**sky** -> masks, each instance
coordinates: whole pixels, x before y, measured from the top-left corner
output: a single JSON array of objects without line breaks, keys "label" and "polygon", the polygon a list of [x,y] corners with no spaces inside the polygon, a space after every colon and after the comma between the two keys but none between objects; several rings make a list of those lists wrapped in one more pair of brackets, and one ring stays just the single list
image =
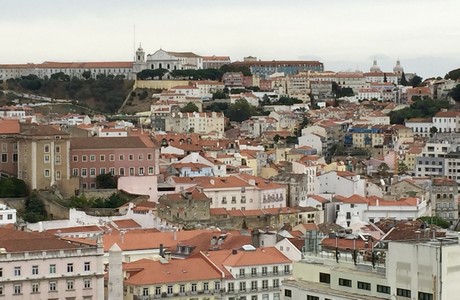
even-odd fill
[{"label": "sky", "polygon": [[382,70],[391,72],[398,57],[406,73],[414,72],[423,77],[443,76],[449,71],[460,67],[460,23],[457,16],[460,11],[460,0],[284,0],[236,0],[230,1],[208,0],[123,0],[39,0],[0,0],[1,5],[0,14],[0,64],[53,61],[131,61],[134,56],[134,50],[141,43],[146,53],[153,53],[160,48],[170,51],[190,51],[200,55],[229,55],[232,61],[242,60],[246,56],[254,56],[262,60],[318,60],[323,62],[326,70],[339,71],[368,71],[375,58]]}]

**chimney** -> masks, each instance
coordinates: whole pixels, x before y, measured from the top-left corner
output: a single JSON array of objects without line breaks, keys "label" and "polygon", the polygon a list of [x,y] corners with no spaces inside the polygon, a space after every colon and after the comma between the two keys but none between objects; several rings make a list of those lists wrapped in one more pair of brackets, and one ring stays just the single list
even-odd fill
[{"label": "chimney", "polygon": [[236,255],[238,252],[238,250],[237,249],[233,249],[232,251],[232,255]]},{"label": "chimney", "polygon": [[376,206],[379,206],[379,199],[376,199]]},{"label": "chimney", "polygon": [[165,258],[164,249],[164,248],[163,244],[160,244],[159,253],[159,255],[163,258]]},{"label": "chimney", "polygon": [[416,241],[417,243],[420,242],[420,235],[421,233],[418,229],[416,232],[415,230]]}]

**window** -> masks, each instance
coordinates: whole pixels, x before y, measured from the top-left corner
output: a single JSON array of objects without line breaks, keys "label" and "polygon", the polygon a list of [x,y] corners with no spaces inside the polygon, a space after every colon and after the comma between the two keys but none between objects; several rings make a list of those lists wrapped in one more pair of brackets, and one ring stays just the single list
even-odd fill
[{"label": "window", "polygon": [[152,167],[148,167],[148,173],[149,175],[153,175],[154,173],[154,168]]},{"label": "window", "polygon": [[139,172],[138,170],[139,174],[140,175],[144,175],[144,167],[139,167]]},{"label": "window", "polygon": [[220,288],[220,282],[219,281],[215,281],[214,284],[214,288],[215,290],[219,290]]},{"label": "window", "polygon": [[418,300],[433,300],[433,294],[430,293],[418,292]]},{"label": "window", "polygon": [[273,279],[273,287],[275,288],[279,288],[279,279]]},{"label": "window", "polygon": [[124,176],[125,174],[125,169],[123,168],[119,168],[119,174],[120,176]]},{"label": "window", "polygon": [[127,158],[131,161],[135,160],[134,159],[134,155],[130,154],[128,157],[130,158]]},{"label": "window", "polygon": [[94,155],[90,155],[90,161],[92,162],[96,161],[96,156]]},{"label": "window", "polygon": [[229,282],[228,285],[228,292],[233,292],[234,290],[234,283],[233,282]]},{"label": "window", "polygon": [[3,277],[3,268],[0,268],[0,278]]},{"label": "window", "polygon": [[256,276],[257,274],[257,269],[255,268],[251,268],[251,276]]},{"label": "window", "polygon": [[38,293],[39,291],[39,283],[32,283],[32,293]]},{"label": "window", "polygon": [[245,291],[246,289],[246,282],[239,282],[239,290],[241,291]]},{"label": "window", "polygon": [[61,171],[56,171],[55,176],[56,180],[60,180],[61,178]]},{"label": "window", "polygon": [[331,280],[330,274],[326,273],[319,273],[319,282],[324,283],[330,284]]},{"label": "window", "polygon": [[162,287],[159,286],[155,287],[155,295],[161,295],[161,288]]},{"label": "window", "polygon": [[124,155],[122,154],[119,155],[119,160],[122,161],[124,160]]},{"label": "window", "polygon": [[20,284],[14,284],[14,294],[21,294],[22,292],[22,285]]},{"label": "window", "polygon": [[342,286],[348,287],[352,287],[352,281],[348,279],[340,278],[339,279],[339,285]]},{"label": "window", "polygon": [[73,160],[74,162],[78,162],[78,156],[77,155],[73,155]]},{"label": "window", "polygon": [[103,162],[105,161],[105,155],[100,155],[100,161]]},{"label": "window", "polygon": [[144,296],[148,296],[149,294],[149,288],[143,288],[142,296],[143,295]]},{"label": "window", "polygon": [[96,175],[96,169],[94,168],[90,168],[90,177],[95,177]]},{"label": "window", "polygon": [[197,290],[197,284],[195,283],[193,283],[191,287],[192,292],[196,292]]},{"label": "window", "polygon": [[90,262],[84,262],[84,271],[90,271],[91,270],[91,266]]},{"label": "window", "polygon": [[181,293],[185,293],[185,286],[186,285],[182,284],[179,286],[179,292]]},{"label": "window", "polygon": [[292,291],[288,289],[285,289],[284,294],[285,297],[292,297]]},{"label": "window", "polygon": [[50,145],[49,144],[45,144],[44,147],[44,151],[45,153],[49,153],[50,151]]},{"label": "window", "polygon": [[240,270],[239,268],[239,277],[245,277],[245,269],[241,268]]},{"label": "window", "polygon": [[67,272],[73,272],[74,267],[73,269],[73,263],[68,263],[67,266]]},{"label": "window", "polygon": [[139,154],[138,156],[138,160],[141,161],[143,160],[143,154]]},{"label": "window", "polygon": [[49,291],[56,291],[57,289],[57,285],[55,281],[50,281],[49,284]]},{"label": "window", "polygon": [[286,274],[290,274],[290,265],[285,265],[284,268],[284,273]]},{"label": "window", "polygon": [[17,153],[13,153],[13,162],[17,162],[18,160],[18,154]]},{"label": "window", "polygon": [[273,296],[273,300],[280,300],[280,293],[274,293]]},{"label": "window", "polygon": [[222,204],[227,204],[227,202],[226,197],[222,197]]},{"label": "window", "polygon": [[87,177],[87,169],[86,168],[82,168],[81,171],[81,176],[83,177]]},{"label": "window", "polygon": [[268,274],[267,267],[262,267],[262,275],[265,276]]},{"label": "window", "polygon": [[367,282],[363,282],[359,281],[357,283],[357,288],[360,289],[370,291],[371,289],[371,284]]},{"label": "window", "polygon": [[278,274],[278,266],[273,266],[273,274],[276,274],[274,275]]},{"label": "window", "polygon": [[38,275],[38,265],[34,265],[33,267],[32,265],[32,275]]},{"label": "window", "polygon": [[50,161],[50,155],[44,155],[44,163],[49,163]]},{"label": "window", "polygon": [[406,289],[397,288],[397,296],[399,296],[404,297],[411,298],[411,291]]},{"label": "window", "polygon": [[14,276],[21,276],[21,267],[14,267]]},{"label": "window", "polygon": [[256,291],[257,289],[257,281],[251,281],[251,289],[252,291]]},{"label": "window", "polygon": [[46,177],[50,177],[50,170],[49,169],[45,169],[44,172],[44,176]]},{"label": "window", "polygon": [[61,151],[60,152],[61,149],[59,145],[56,145],[55,147],[55,151],[56,153],[60,153]]},{"label": "window", "polygon": [[129,174],[130,176],[134,176],[135,174],[135,168],[131,167],[129,169]]},{"label": "window", "polygon": [[104,168],[100,168],[99,174],[105,174],[106,173],[106,169]]},{"label": "window", "polygon": [[173,286],[172,285],[168,285],[167,288],[167,294],[172,294],[173,292]]},{"label": "window", "polygon": [[307,295],[307,300],[319,300],[319,297],[315,296]]},{"label": "window", "polygon": [[84,279],[84,288],[87,289],[91,288],[91,279]]},{"label": "window", "polygon": [[74,281],[72,280],[67,280],[67,290],[73,290],[74,288]]},{"label": "window", "polygon": [[82,155],[82,160],[83,162],[87,162],[87,155]]},{"label": "window", "polygon": [[115,155],[114,154],[110,154],[109,156],[109,160],[112,161],[116,160],[115,159]]},{"label": "window", "polygon": [[256,295],[252,295],[251,298],[251,300],[257,300],[258,298],[258,296]]},{"label": "window", "polygon": [[148,160],[152,160],[153,157],[152,154],[148,154],[147,157]]},{"label": "window", "polygon": [[61,155],[56,155],[55,158],[55,163],[56,165],[60,165],[61,163]]},{"label": "window", "polygon": [[204,291],[208,291],[209,289],[209,283],[208,282],[204,282],[203,285],[203,289]]},{"label": "window", "polygon": [[268,280],[262,280],[262,289],[264,290],[268,289]]},{"label": "window", "polygon": [[1,156],[1,161],[2,163],[6,163],[8,162],[8,158],[6,157],[9,156],[5,153],[2,153]]},{"label": "window", "polygon": [[49,267],[49,273],[51,274],[55,274],[56,272],[56,266],[55,264],[51,264]]}]

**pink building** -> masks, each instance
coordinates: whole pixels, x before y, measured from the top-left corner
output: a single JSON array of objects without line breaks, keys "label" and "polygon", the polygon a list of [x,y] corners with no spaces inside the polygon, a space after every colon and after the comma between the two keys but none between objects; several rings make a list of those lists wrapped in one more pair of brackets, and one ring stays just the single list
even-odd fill
[{"label": "pink building", "polygon": [[50,299],[82,299],[89,300],[104,299],[104,280],[103,249],[102,240],[93,246],[67,241],[48,233],[18,231],[12,228],[0,227],[0,234],[0,268],[2,277],[0,281],[0,298],[5,299],[29,300]]},{"label": "pink building", "polygon": [[159,159],[159,150],[155,143],[147,136],[130,136],[128,137],[115,137],[103,138],[99,137],[79,138],[75,138],[71,140],[70,158],[70,167],[72,176],[81,178],[81,186],[83,189],[88,188],[96,188],[96,177],[101,174],[110,173],[116,176],[151,176],[159,174],[158,157]]}]

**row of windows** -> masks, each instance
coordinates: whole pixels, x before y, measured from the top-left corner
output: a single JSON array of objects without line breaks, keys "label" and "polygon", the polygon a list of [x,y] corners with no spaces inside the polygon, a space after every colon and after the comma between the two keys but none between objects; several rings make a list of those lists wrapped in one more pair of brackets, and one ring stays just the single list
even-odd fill
[{"label": "row of windows", "polygon": [[[14,284],[13,287],[13,293],[14,295],[18,295],[23,293],[23,288],[22,284]],[[48,291],[51,292],[56,292],[57,290],[57,281],[49,281],[48,284]],[[40,283],[38,282],[32,282],[31,287],[31,293],[39,293],[40,291]],[[73,280],[67,280],[66,283],[66,291],[75,290],[75,281]],[[83,279],[83,286],[86,290],[91,288],[91,279],[87,278],[88,279]],[[0,295],[5,295],[5,287],[2,285],[0,285]]]},{"label": "row of windows", "polygon": [[[96,155],[89,155],[89,161],[88,159],[88,155],[81,155],[80,161],[82,162],[86,162],[88,161],[92,162],[96,162]],[[99,161],[101,162],[105,162],[106,160],[106,155],[101,154],[100,156],[99,154]],[[135,155],[134,154],[130,154],[126,156],[129,161],[134,161],[135,157]],[[124,161],[125,159],[125,154],[121,154],[117,156],[119,161]],[[115,161],[116,156],[114,155],[116,154],[110,154],[108,159],[110,160],[108,161]],[[140,161],[144,160],[144,155],[142,154],[138,154],[137,156],[137,160]],[[79,161],[79,156],[74,154],[72,159],[75,163]],[[147,154],[147,160],[152,160],[153,158],[153,154]]]},{"label": "row of windows", "polygon": [[[8,163],[8,154],[6,153],[2,153],[1,156],[1,160],[0,158],[1,163]],[[17,153],[13,153],[12,156],[12,161],[10,161],[14,163],[18,162],[18,155]]]},{"label": "row of windows", "polygon": [[[20,266],[15,266],[13,270],[13,275],[16,276],[21,276],[22,274],[22,267]],[[39,275],[39,266],[34,264],[31,268],[31,275]],[[49,274],[56,274],[57,272],[57,265],[55,264],[50,264],[49,267]],[[91,263],[89,262],[84,262],[83,267],[83,271],[87,271],[85,272],[91,271]],[[74,264],[72,263],[68,263],[67,266],[67,272],[70,273],[74,272]],[[3,268],[0,268],[0,277],[1,279],[4,275]]]},{"label": "row of windows", "polygon": [[[88,168],[83,168],[79,169],[75,167],[72,171],[72,175],[76,177],[78,176],[85,177],[95,177],[98,175],[102,174],[106,174],[106,168],[100,168],[98,174],[96,168],[90,168],[88,173]],[[136,168],[132,167],[128,168],[128,174],[125,173],[125,168],[123,167],[119,168],[119,171],[117,175],[116,168],[112,167],[110,168],[109,168],[108,172],[114,176],[116,175],[123,176],[127,175],[130,176],[135,176],[136,174]],[[138,167],[137,172],[138,170],[137,174],[141,176],[146,174],[145,173],[145,167]],[[154,167],[151,166],[147,168],[147,174],[150,175],[154,175]]]},{"label": "row of windows", "polygon": [[[240,268],[239,271],[239,277],[246,277],[246,269],[244,268]],[[254,267],[250,269],[251,273],[251,276],[257,276],[258,274],[258,268]],[[261,267],[260,271],[263,276],[268,275],[268,267]],[[284,272],[285,274],[289,274],[290,272],[290,265],[284,265]],[[272,272],[272,274],[278,274],[278,266],[273,266],[271,270]]]},{"label": "row of windows", "polygon": [[[388,286],[376,284],[376,292],[384,294],[391,294],[391,288]],[[397,288],[396,295],[402,297],[411,298],[411,290],[404,289],[400,288]],[[357,281],[357,288],[361,290],[371,291],[371,283],[361,281]],[[432,300],[434,295],[430,293],[418,292],[418,300]],[[343,278],[339,278],[339,286],[352,287],[352,280]],[[326,283],[330,283],[330,274],[320,273],[320,282]]]}]

